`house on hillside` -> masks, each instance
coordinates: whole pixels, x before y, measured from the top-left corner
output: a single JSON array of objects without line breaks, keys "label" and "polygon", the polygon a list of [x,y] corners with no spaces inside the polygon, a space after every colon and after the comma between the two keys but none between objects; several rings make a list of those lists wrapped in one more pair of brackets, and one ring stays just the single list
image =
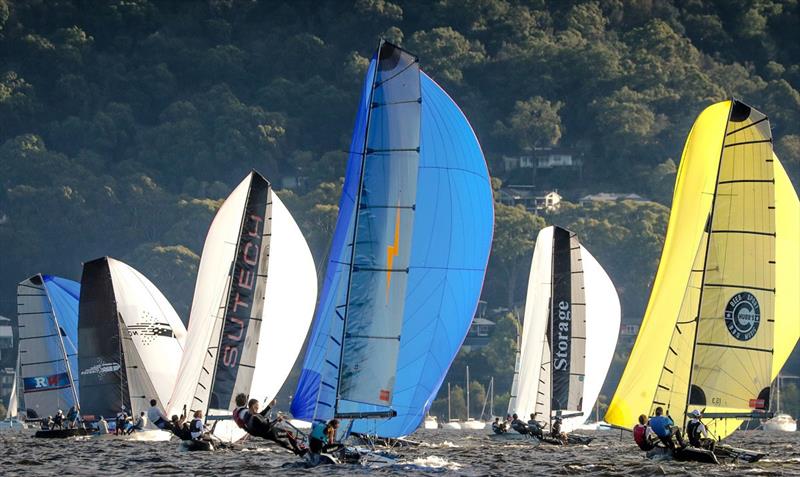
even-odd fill
[{"label": "house on hillside", "polygon": [[602,192],[594,194],[586,195],[579,200],[579,202],[582,206],[591,205],[592,203],[615,202],[627,200],[637,202],[649,202],[649,200],[635,193],[615,193]]},{"label": "house on hillside", "polygon": [[558,210],[559,205],[563,198],[557,191],[551,191],[543,193],[537,192],[533,187],[512,185],[512,186],[501,188],[499,192],[500,196],[499,201],[506,205],[512,206],[523,205],[527,211],[537,213],[549,213]]}]

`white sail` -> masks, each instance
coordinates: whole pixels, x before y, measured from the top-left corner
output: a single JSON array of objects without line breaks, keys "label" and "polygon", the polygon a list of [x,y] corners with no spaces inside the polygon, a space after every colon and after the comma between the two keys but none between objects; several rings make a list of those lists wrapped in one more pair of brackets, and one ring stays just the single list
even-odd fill
[{"label": "white sail", "polygon": [[[551,351],[548,339],[548,324],[550,314],[552,283],[553,226],[541,230],[537,237],[529,280],[519,360],[515,376],[508,412],[517,414],[526,421],[530,413],[537,413],[537,420],[548,422],[551,413],[552,382]],[[572,431],[585,422],[603,384],[613,356],[620,324],[620,306],[618,296],[611,280],[593,256],[580,244],[580,264],[582,268],[585,299],[585,316],[586,330],[583,387],[580,393],[582,397],[580,408],[581,415],[563,418],[562,426],[563,431]]]},{"label": "white sail", "polygon": [[[267,268],[258,272],[266,275],[266,291],[264,296],[260,328],[256,344],[255,366],[250,383],[244,383],[251,397],[264,401],[273,400],[289,373],[300,350],[311,322],[317,291],[316,271],[309,248],[299,228],[278,196],[270,188],[271,213]],[[215,377],[213,368],[216,364],[216,347],[219,340],[227,302],[231,271],[253,174],[251,172],[234,190],[220,208],[211,224],[202,253],[190,318],[187,347],[180,369],[180,379],[175,388],[168,409],[171,415],[201,409],[214,419],[214,432],[217,437],[229,441],[239,440],[244,434],[230,419],[230,409],[208,409],[208,401]]]},{"label": "white sail", "polygon": [[510,398],[508,414],[517,413],[521,418],[525,418],[534,411],[539,390],[543,353],[546,342],[546,333],[551,298],[553,227],[547,227],[539,232],[534,250],[529,277],[523,324],[522,338],[520,344],[518,373],[515,377],[517,395]]}]

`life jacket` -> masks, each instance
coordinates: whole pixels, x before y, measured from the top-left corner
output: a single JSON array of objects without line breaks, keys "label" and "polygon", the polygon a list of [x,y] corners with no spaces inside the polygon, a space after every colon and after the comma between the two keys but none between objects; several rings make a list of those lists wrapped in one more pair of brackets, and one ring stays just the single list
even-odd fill
[{"label": "life jacket", "polygon": [[326,424],[317,422],[312,425],[312,431],[310,435],[310,438],[325,442],[327,440],[327,436],[325,431],[327,427]]},{"label": "life jacket", "polygon": [[691,445],[696,447],[700,445],[700,440],[701,434],[699,430],[701,422],[693,419],[688,423],[686,428],[688,436],[689,441]]},{"label": "life jacket", "polygon": [[247,410],[247,406],[242,406],[234,409],[233,414],[233,419],[237,426],[242,429],[246,429],[246,424],[245,420],[241,416],[243,412]]},{"label": "life jacket", "polygon": [[634,440],[641,450],[648,451],[653,448],[653,444],[647,439],[647,426],[637,424],[633,430],[633,434]]},{"label": "life jacket", "polygon": [[203,433],[203,420],[199,418],[195,418],[191,421],[190,430],[190,434],[193,439],[197,439],[201,437]]}]

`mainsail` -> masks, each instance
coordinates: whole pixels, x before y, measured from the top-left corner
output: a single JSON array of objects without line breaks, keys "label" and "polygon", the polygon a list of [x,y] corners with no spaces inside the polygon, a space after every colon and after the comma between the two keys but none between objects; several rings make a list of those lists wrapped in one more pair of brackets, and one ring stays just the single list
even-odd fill
[{"label": "mainsail", "polygon": [[[80,285],[73,281],[49,275],[37,274],[19,283],[17,291],[19,343],[18,357],[24,407],[41,417],[54,414],[60,409],[66,412],[70,407],[79,405],[78,352],[78,305]],[[17,404],[13,403],[15,412]]]},{"label": "mainsail", "polygon": [[613,283],[595,259],[579,242],[576,234],[559,227],[546,227],[537,236],[529,279],[522,335],[508,412],[518,414],[524,419],[531,413],[537,414],[537,419],[549,422],[555,415],[563,418],[562,429],[568,431],[574,429],[585,421],[593,404],[598,396],[612,359],[620,323],[620,305]]},{"label": "mainsail", "polygon": [[798,218],[800,211],[795,193],[772,151],[772,137],[767,117],[738,100],[715,103],[700,114],[688,137],[679,169],[665,244],[647,311],[625,372],[606,415],[608,423],[632,428],[639,414],[651,413],[658,405],[669,411],[678,425],[685,424],[687,411],[703,409],[710,433],[722,439],[738,428],[743,417],[768,409],[770,383],[797,341],[797,292],[800,263],[797,259]]},{"label": "mainsail", "polygon": [[147,410],[151,399],[155,399],[162,409],[174,387],[186,333],[184,325],[168,301],[150,281],[128,265],[108,256],[84,263],[81,281],[78,366],[80,370],[80,393],[83,416],[89,420],[116,415],[123,406],[134,415]]},{"label": "mainsail", "polygon": [[202,409],[215,422],[214,433],[222,439],[233,441],[244,435],[230,420],[236,394],[243,393],[257,399],[271,400],[276,395],[289,373],[309,328],[316,296],[316,273],[310,251],[296,223],[264,177],[253,170],[232,192],[215,215],[204,244],[190,317],[187,345],[180,366],[179,378],[168,406],[169,414],[182,414]]},{"label": "mainsail", "polygon": [[491,241],[493,216],[491,190],[486,165],[477,140],[463,113],[435,82],[419,70],[417,59],[394,45],[382,42],[368,69],[353,136],[337,224],[329,256],[324,286],[298,387],[292,405],[292,414],[299,419],[324,420],[337,415],[364,417],[397,416],[383,420],[356,419],[352,430],[393,438],[411,433],[420,424],[469,328],[481,288]]}]

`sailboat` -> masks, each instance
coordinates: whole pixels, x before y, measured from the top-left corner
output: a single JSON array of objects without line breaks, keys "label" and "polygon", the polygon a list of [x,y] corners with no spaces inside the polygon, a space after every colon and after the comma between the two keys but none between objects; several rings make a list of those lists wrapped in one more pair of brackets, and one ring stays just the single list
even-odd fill
[{"label": "sailboat", "polygon": [[447,391],[448,413],[448,421],[442,425],[442,429],[449,430],[460,430],[462,429],[460,421],[452,418],[451,409],[451,387],[449,381],[447,384]]},{"label": "sailboat", "polygon": [[479,419],[477,420],[469,417],[470,401],[470,389],[469,366],[466,366],[466,386],[465,390],[466,398],[466,420],[461,423],[461,428],[468,430],[480,430],[485,429],[486,423]]},{"label": "sailboat", "polygon": [[562,432],[572,432],[586,421],[603,385],[615,349],[620,323],[620,304],[614,285],[599,263],[579,241],[576,234],[560,227],[552,226],[541,230],[538,235],[533,255],[525,307],[523,329],[508,409],[508,414],[518,414],[524,422],[531,413],[551,427],[555,419],[560,419]]},{"label": "sailboat", "polygon": [[189,420],[195,411],[202,411],[216,438],[226,442],[235,442],[246,434],[231,420],[235,397],[239,392],[262,401],[265,407],[278,393],[301,349],[310,325],[317,293],[316,269],[308,246],[297,224],[268,181],[256,171],[251,171],[234,189],[217,212],[210,226],[202,252],[190,315],[187,343],[179,368],[178,379],[167,407],[169,415],[186,415]]},{"label": "sailboat", "polygon": [[[174,387],[186,337],[184,325],[166,298],[146,277],[128,265],[110,257],[103,257],[84,263],[81,281],[78,330],[81,410],[84,420],[90,423],[103,417],[113,426],[113,417],[123,409],[128,416],[136,418],[150,407],[149,400],[154,399],[162,410]],[[135,440],[169,440],[172,434],[159,430],[139,432],[129,438]]]},{"label": "sailboat", "polygon": [[[606,414],[607,422],[630,430],[640,414],[652,415],[657,406],[669,412],[678,426],[685,427],[688,412],[701,409],[709,435],[721,440],[738,429],[743,419],[766,417],[771,383],[797,342],[800,331],[797,315],[797,291],[800,286],[800,204],[788,177],[772,149],[772,136],[767,116],[736,99],[713,104],[702,112],[690,131],[679,168],[664,248],[643,322],[625,371]],[[726,445],[716,445],[716,455],[755,460],[764,454],[732,451]]]},{"label": "sailboat", "polygon": [[336,228],[330,250],[323,289],[300,378],[291,409],[295,418],[319,422],[338,417],[347,419],[352,432],[396,439],[410,434],[421,424],[468,330],[479,298],[491,243],[494,206],[486,164],[474,133],[460,109],[438,84],[420,70],[417,57],[383,40],[369,65],[355,126]]},{"label": "sailboat", "polygon": [[[781,395],[782,382],[787,376],[779,374],[774,383],[774,417],[763,423],[762,428],[768,432],[797,432],[797,421],[790,415],[782,412],[781,405]],[[798,378],[794,376],[791,376],[791,378]]]},{"label": "sailboat", "polygon": [[28,414],[34,418],[44,418],[61,410],[65,412],[71,407],[79,408],[77,347],[78,339],[78,305],[80,285],[74,281],[50,275],[37,274],[19,283],[17,291],[19,347],[18,351],[19,371],[22,384],[22,398]]}]

